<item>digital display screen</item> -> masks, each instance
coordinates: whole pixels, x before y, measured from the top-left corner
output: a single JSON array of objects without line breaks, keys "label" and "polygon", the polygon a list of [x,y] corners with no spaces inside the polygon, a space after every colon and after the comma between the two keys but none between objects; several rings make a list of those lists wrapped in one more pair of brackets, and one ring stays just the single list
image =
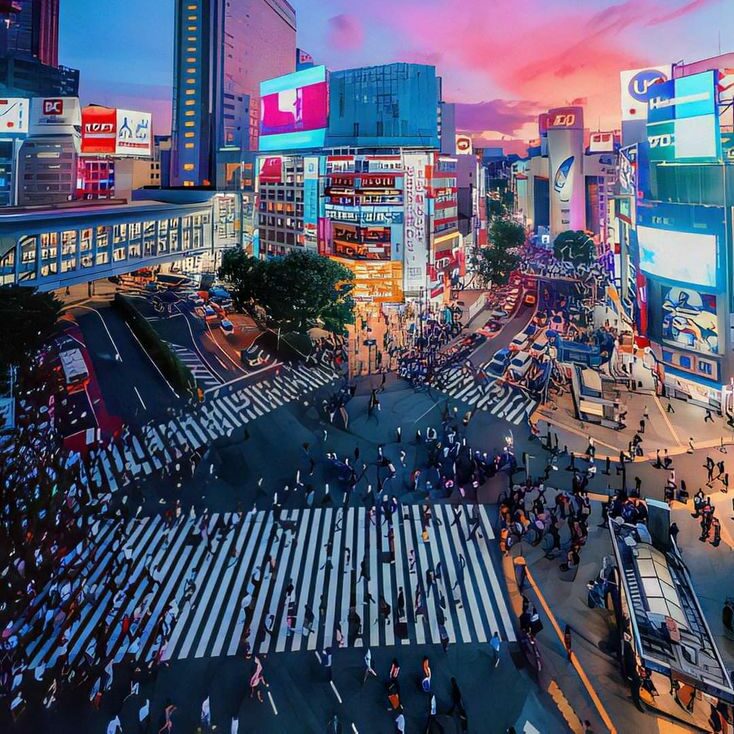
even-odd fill
[{"label": "digital display screen", "polygon": [[691,288],[672,287],[663,289],[663,297],[662,308],[664,312],[662,326],[663,339],[677,346],[710,354],[718,354],[719,350],[716,296],[702,293]]},{"label": "digital display screen", "polygon": [[322,147],[328,122],[328,85],[325,67],[319,66],[261,83],[261,106],[260,151],[316,147]]},{"label": "digital display screen", "polygon": [[648,274],[669,280],[713,288],[717,286],[717,239],[716,235],[665,230],[642,226],[637,226],[637,233],[640,256],[640,269]]}]

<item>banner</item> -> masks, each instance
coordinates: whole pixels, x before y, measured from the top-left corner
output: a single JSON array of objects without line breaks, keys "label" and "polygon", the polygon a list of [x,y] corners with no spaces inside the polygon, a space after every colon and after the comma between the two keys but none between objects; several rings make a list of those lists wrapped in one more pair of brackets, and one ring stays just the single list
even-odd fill
[{"label": "banner", "polygon": [[82,121],[79,99],[75,97],[68,97],[46,98],[40,97],[31,99],[31,118],[28,132],[32,135],[80,135]]},{"label": "banner", "polygon": [[0,131],[7,133],[19,133],[24,134],[28,132],[29,126],[29,117],[30,107],[29,100],[20,98],[5,98],[0,100]]},{"label": "banner", "polygon": [[82,154],[99,154],[114,155],[116,151],[117,131],[117,109],[100,106],[87,106],[82,111],[82,137],[81,150]]},{"label": "banner", "polygon": [[407,293],[418,293],[426,284],[428,242],[427,219],[426,168],[429,164],[429,155],[417,153],[407,153],[403,155],[405,171],[404,186],[404,234],[404,260],[405,264],[404,277],[404,288]]},{"label": "banner", "polygon": [[116,155],[143,156],[150,156],[152,152],[152,134],[151,115],[148,113],[117,109]]},{"label": "banner", "polygon": [[551,232],[553,236],[567,230],[580,230],[585,228],[585,185],[582,166],[584,151],[583,109],[579,107],[556,108],[549,111],[548,144],[550,184],[550,220]]}]

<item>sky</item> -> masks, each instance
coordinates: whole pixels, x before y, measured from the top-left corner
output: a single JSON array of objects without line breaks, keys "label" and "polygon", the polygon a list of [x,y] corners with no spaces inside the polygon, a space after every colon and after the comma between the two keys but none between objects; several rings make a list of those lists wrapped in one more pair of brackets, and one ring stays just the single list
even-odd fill
[{"label": "sky", "polygon": [[[584,104],[586,127],[605,130],[619,128],[619,71],[681,60],[688,62],[734,50],[734,0],[407,0],[290,0],[298,12],[298,44],[331,69],[401,61],[435,64],[443,80],[444,100],[457,103],[457,127],[472,134],[477,143],[492,144],[503,140],[509,152],[512,140],[528,140],[537,137],[537,115],[548,108],[568,104]],[[104,0],[105,13],[91,11],[100,7],[96,0],[61,0],[60,63],[80,69],[82,101],[152,111],[157,134],[169,131],[171,115],[174,0]]]}]

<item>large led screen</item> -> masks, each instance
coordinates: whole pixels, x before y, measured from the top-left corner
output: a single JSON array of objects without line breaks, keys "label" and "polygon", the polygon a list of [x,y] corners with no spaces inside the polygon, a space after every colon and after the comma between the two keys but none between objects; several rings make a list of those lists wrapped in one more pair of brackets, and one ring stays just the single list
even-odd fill
[{"label": "large led screen", "polygon": [[637,226],[640,257],[640,270],[663,279],[713,288],[717,286],[717,239],[716,235],[665,230],[642,226]]},{"label": "large led screen", "polygon": [[261,108],[260,151],[315,147],[323,146],[328,120],[328,86],[325,67],[319,66],[261,83]]},{"label": "large led screen", "polygon": [[680,347],[710,354],[719,354],[719,346],[716,296],[701,293],[697,290],[689,288],[672,287],[663,289],[663,297],[662,308],[664,312],[662,327],[662,335],[664,340]]}]

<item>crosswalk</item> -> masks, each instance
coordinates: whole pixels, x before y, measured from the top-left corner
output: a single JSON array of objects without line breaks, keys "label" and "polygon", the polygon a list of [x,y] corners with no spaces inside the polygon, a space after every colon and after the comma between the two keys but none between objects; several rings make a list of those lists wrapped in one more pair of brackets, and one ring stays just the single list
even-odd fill
[{"label": "crosswalk", "polygon": [[115,444],[101,450],[91,461],[90,480],[100,490],[116,491],[121,486],[123,474],[133,477],[150,475],[175,461],[177,450],[184,453],[205,447],[215,440],[229,435],[238,428],[292,401],[301,399],[313,391],[336,382],[339,376],[331,369],[323,367],[309,367],[299,364],[293,367],[284,365],[270,377],[235,388],[222,386],[214,391],[197,411],[174,417],[160,423],[150,423],[142,428],[142,440],[134,434],[127,435],[121,445]]},{"label": "crosswalk", "polygon": [[[445,376],[440,389],[453,398],[464,402],[472,408],[486,411],[515,425],[525,424],[538,405],[539,401],[531,397],[524,391],[503,381],[492,380],[484,387],[478,385],[473,375],[460,367],[456,367],[452,372]],[[488,362],[479,368],[487,374]]]},{"label": "crosswalk", "polygon": [[223,382],[207,368],[203,363],[200,357],[192,350],[174,343],[166,342],[169,347],[178,357],[181,361],[191,372],[196,382],[197,387],[201,387],[204,390],[216,387]]},{"label": "crosswalk", "polygon": [[[479,533],[470,539],[467,511],[456,521],[449,505],[435,505],[429,541],[423,542],[420,506],[399,507],[391,543],[387,538],[389,525],[363,508],[310,508],[282,512],[278,524],[272,511],[258,511],[245,515],[215,514],[205,519],[183,516],[167,528],[160,516],[131,521],[122,533],[113,520],[98,524],[94,541],[71,566],[75,571],[68,593],[74,598],[74,613],[39,630],[40,607],[47,590],[37,596],[37,610],[16,633],[23,642],[32,668],[54,664],[63,637],[71,664],[98,642],[100,627],[107,629],[106,656],[119,662],[127,655],[147,662],[157,653],[164,660],[232,656],[241,651],[246,640],[254,652],[265,653],[321,649],[338,643],[341,629],[344,645],[358,647],[440,643],[439,623],[443,621],[451,643],[486,643],[496,630],[503,639],[515,640],[512,621],[490,553],[494,533],[484,507],[479,507]],[[393,607],[390,620],[380,616],[377,603],[382,597]],[[415,599],[419,585],[426,600],[422,614],[415,615]],[[115,558],[130,557],[126,568],[113,571]],[[242,599],[254,587],[249,613],[243,609]],[[125,635],[121,621],[126,617],[138,619]],[[425,574],[430,568],[440,579],[429,586]],[[400,588],[405,598],[404,611],[398,608]],[[260,583],[254,583],[256,569],[263,569]],[[187,579],[191,579],[196,590],[187,592]],[[120,591],[112,592],[111,577]]]}]

